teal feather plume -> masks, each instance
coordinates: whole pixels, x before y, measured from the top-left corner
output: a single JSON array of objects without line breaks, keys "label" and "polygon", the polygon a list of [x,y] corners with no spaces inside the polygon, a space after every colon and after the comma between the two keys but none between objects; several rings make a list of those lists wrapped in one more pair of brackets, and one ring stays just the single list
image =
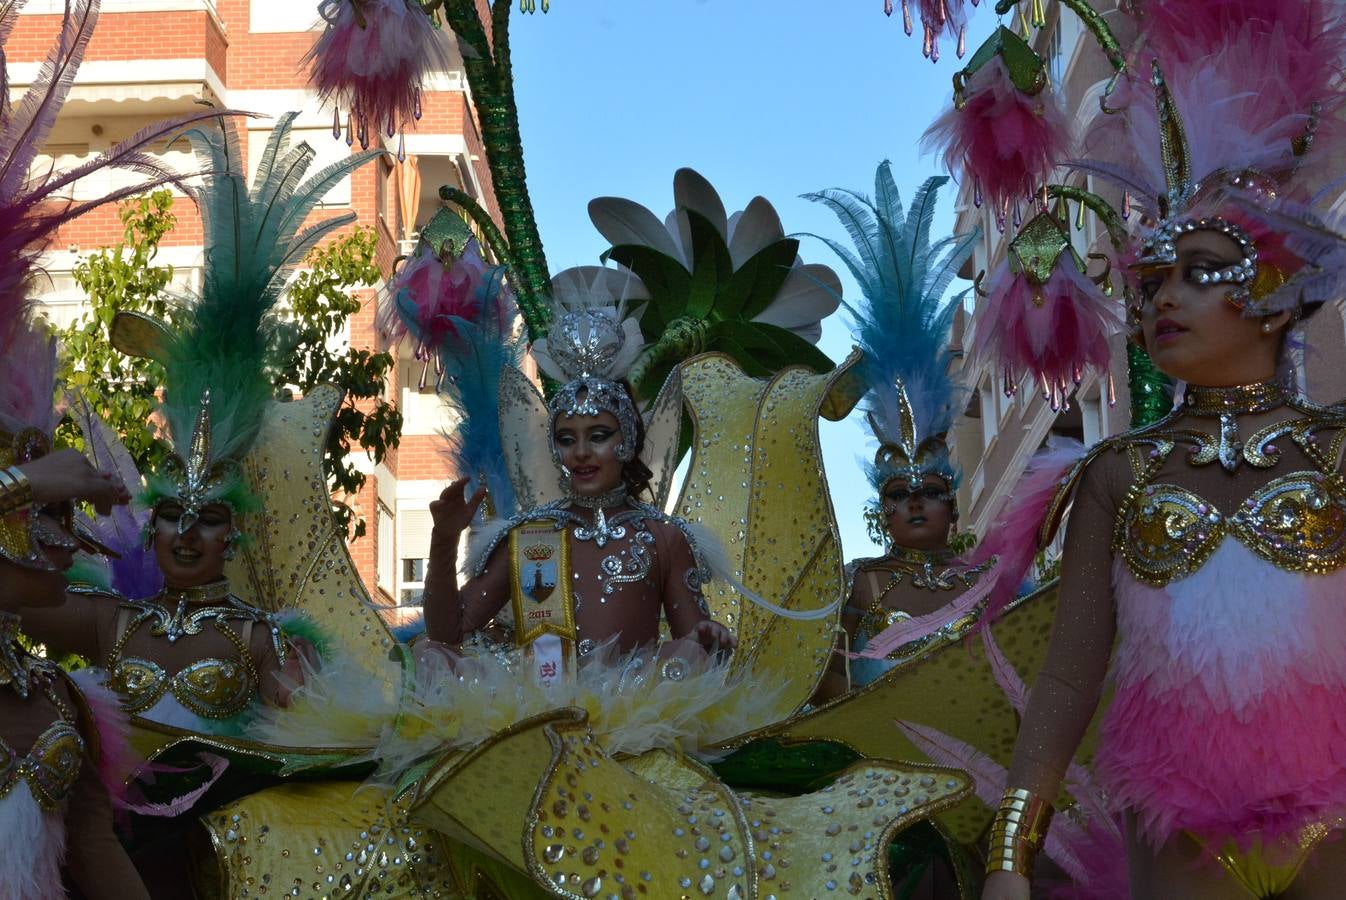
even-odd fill
[{"label": "teal feather plume", "polygon": [[[960,268],[973,253],[980,234],[978,230],[930,241],[939,190],[949,179],[944,176],[930,177],[915,190],[909,210],[904,207],[888,161],[882,162],[876,171],[874,199],[852,190],[832,189],[805,195],[806,199],[825,204],[838,218],[851,239],[851,248],[839,241],[817,235],[841,258],[858,282],[862,296],[858,302],[844,304],[850,315],[855,337],[863,353],[863,373],[870,390],[865,408],[879,433],[874,436],[883,442],[901,434],[901,412],[896,385],[900,381],[905,386],[915,422],[918,444],[943,435],[951,426],[964,392],[948,373],[952,358],[949,341],[953,318],[964,293],[945,296]],[[877,481],[882,473],[871,473]]]}]

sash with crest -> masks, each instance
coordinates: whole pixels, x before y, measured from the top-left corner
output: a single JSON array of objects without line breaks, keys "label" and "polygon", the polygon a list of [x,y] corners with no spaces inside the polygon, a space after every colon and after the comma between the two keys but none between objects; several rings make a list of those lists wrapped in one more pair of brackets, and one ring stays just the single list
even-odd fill
[{"label": "sash with crest", "polygon": [[534,675],[543,686],[550,685],[574,668],[577,635],[573,597],[569,531],[548,520],[536,520],[517,525],[509,535],[511,601],[515,624],[516,643],[527,650]]}]

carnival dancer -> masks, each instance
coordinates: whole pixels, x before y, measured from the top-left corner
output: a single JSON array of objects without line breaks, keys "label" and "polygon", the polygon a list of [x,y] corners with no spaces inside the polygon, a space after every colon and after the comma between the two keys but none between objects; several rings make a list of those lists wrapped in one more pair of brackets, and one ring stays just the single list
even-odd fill
[{"label": "carnival dancer", "polygon": [[[486,531],[468,562],[469,579],[460,589],[456,580],[458,542],[485,496],[482,488],[464,500],[465,479],[450,485],[430,508],[435,520],[425,592],[427,637],[455,646],[512,602],[515,637],[521,647],[529,647],[539,679],[552,680],[607,642],[623,653],[658,643],[661,613],[675,642],[686,638],[710,655],[734,649],[734,635],[710,617],[701,588],[713,575],[707,556],[697,552],[702,542],[689,524],[647,503],[653,474],[643,460],[646,424],[623,377],[642,347],[638,327],[608,295],[586,293],[582,284],[567,293],[557,292],[563,305],[548,336],[532,348],[540,370],[562,384],[547,406],[546,435],[563,497],[541,507],[524,510]],[[524,379],[505,382],[501,402],[532,410],[540,400]],[[663,674],[673,677],[685,662],[673,651]]]},{"label": "carnival dancer", "polygon": [[1342,268],[1301,234],[1309,229],[1275,210],[1312,197],[1339,144],[1343,29],[1338,5],[1319,2],[1137,3],[1145,41],[1130,63],[1133,73],[1106,102],[1111,114],[1095,133],[1110,158],[1080,164],[1085,170],[1119,178],[1145,216],[1133,250],[1135,333],[1160,370],[1186,384],[1181,400],[1163,421],[1101,442],[1065,482],[1041,538],[1047,541],[1071,497],[1059,610],[1045,666],[1031,694],[990,845],[986,898],[1025,898],[1061,782],[1110,679],[1114,693],[1103,720],[1093,765],[1114,806],[1125,815],[1132,897],[1338,897],[1346,870],[1346,847],[1333,839],[1346,807],[1346,675],[1343,565],[1346,561],[1346,483],[1342,477],[1346,411],[1309,402],[1286,376],[1291,326],[1340,293]]},{"label": "carnival dancer", "polygon": [[269,363],[283,348],[283,325],[273,309],[286,284],[286,276],[323,236],[355,219],[352,212],[303,227],[306,217],[330,187],[378,153],[353,154],[302,180],[315,152],[306,144],[290,145],[291,113],[280,117],[259,162],[251,191],[240,168],[242,158],[236,126],[218,118],[187,134],[209,174],[195,197],[203,214],[206,248],[201,295],[183,299],[169,325],[137,315],[122,314],[114,321],[113,342],[128,352],[154,358],[165,366],[165,390],[161,410],[174,451],[161,469],[148,475],[148,488],[140,500],[153,511],[144,538],[162,569],[164,588],[152,596],[115,596],[100,589],[75,587],[66,605],[47,611],[31,625],[35,637],[52,647],[81,653],[107,670],[109,685],[122,696],[126,711],[154,722],[207,734],[240,734],[260,703],[281,704],[302,674],[295,652],[310,653],[317,636],[301,617],[284,612],[286,597],[239,598],[224,575],[225,566],[247,539],[247,516],[257,505],[241,470],[241,461],[256,438],[273,395]]},{"label": "carnival dancer", "polygon": [[[824,701],[870,681],[923,648],[939,629],[964,630],[976,621],[982,607],[958,603],[991,564],[971,568],[957,563],[948,542],[957,520],[956,491],[959,479],[945,439],[966,393],[951,377],[950,327],[961,297],[944,297],[948,287],[979,239],[976,231],[930,245],[929,231],[943,177],[930,178],[915,193],[909,215],[905,214],[887,161],[877,169],[875,200],[854,192],[835,190],[809,195],[864,228],[860,255],[843,253],[860,285],[863,300],[850,307],[856,339],[864,354],[862,373],[869,391],[865,421],[880,446],[866,473],[879,498],[866,508],[866,516],[882,523],[888,550],[882,557],[855,560],[848,565],[849,597],[843,620],[846,633],[817,697]],[[869,641],[895,625],[944,611],[944,619],[877,657],[864,653]]]}]

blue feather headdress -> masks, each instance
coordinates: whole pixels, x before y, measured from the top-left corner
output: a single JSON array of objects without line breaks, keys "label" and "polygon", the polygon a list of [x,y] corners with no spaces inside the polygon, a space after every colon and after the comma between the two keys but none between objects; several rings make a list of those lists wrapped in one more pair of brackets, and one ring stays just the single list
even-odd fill
[{"label": "blue feather headdress", "polygon": [[852,191],[832,189],[804,196],[827,205],[838,217],[853,241],[854,251],[837,241],[821,237],[843,260],[859,283],[863,300],[847,306],[855,337],[863,353],[863,374],[869,390],[865,408],[869,425],[880,446],[867,475],[878,492],[891,480],[900,476],[916,486],[925,474],[937,474],[955,489],[959,480],[945,438],[961,405],[964,392],[950,376],[949,332],[961,295],[944,297],[959,269],[973,252],[980,232],[949,236],[931,243],[930,235],[939,187],[949,180],[944,176],[931,177],[916,190],[909,214],[904,209],[887,160],[878,166],[874,200]]},{"label": "blue feather headdress", "polygon": [[174,311],[172,328],[147,317],[118,315],[113,334],[114,343],[127,352],[156,359],[166,367],[162,411],[175,452],[162,469],[150,476],[146,502],[153,507],[171,498],[184,506],[178,529],[189,529],[205,504],[224,503],[243,513],[255,504],[237,468],[259,432],[265,407],[273,395],[272,375],[276,353],[284,352],[282,323],[273,309],[285,289],[287,278],[324,236],[356,219],[353,211],[302,226],[327,191],[382,151],[359,153],[333,163],[305,180],[315,153],[307,143],[290,146],[290,130],[297,113],[281,115],[259,160],[250,190],[244,173],[237,123],[222,119],[185,132],[207,173],[204,188],[193,192],[202,215],[205,238],[203,283],[199,295],[183,298]]}]

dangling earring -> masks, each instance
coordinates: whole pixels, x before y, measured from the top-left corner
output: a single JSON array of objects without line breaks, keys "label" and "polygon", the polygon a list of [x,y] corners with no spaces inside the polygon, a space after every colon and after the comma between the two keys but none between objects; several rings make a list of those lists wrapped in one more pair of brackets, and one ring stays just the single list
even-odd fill
[{"label": "dangling earring", "polygon": [[238,528],[233,528],[230,533],[226,541],[222,556],[226,561],[233,560],[236,556],[237,551],[236,544],[242,537],[242,533]]},{"label": "dangling earring", "polygon": [[559,467],[561,475],[558,480],[558,484],[562,492],[567,496],[572,493],[572,484],[571,473],[567,466],[560,464]]}]

